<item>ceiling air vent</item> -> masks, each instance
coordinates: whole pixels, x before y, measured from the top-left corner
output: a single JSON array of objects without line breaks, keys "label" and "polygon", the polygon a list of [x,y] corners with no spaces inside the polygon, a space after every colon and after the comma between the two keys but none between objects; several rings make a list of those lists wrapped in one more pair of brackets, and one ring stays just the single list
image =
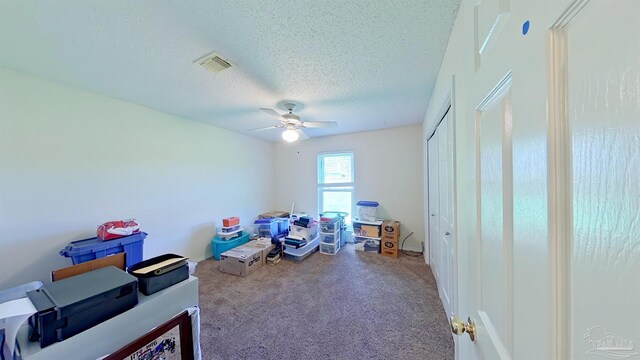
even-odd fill
[{"label": "ceiling air vent", "polygon": [[195,61],[195,63],[199,64],[208,70],[216,73],[224,70],[234,66],[231,62],[223,57],[219,54],[215,52],[207,55]]}]

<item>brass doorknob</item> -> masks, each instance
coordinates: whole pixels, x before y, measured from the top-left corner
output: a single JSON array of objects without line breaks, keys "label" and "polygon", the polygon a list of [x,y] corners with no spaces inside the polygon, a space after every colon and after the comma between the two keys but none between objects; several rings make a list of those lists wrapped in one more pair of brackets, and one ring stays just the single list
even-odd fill
[{"label": "brass doorknob", "polygon": [[467,323],[466,323],[455,315],[450,316],[451,332],[456,335],[460,335],[466,332],[470,337],[471,341],[475,341],[476,337],[475,323],[471,317],[469,317]]}]

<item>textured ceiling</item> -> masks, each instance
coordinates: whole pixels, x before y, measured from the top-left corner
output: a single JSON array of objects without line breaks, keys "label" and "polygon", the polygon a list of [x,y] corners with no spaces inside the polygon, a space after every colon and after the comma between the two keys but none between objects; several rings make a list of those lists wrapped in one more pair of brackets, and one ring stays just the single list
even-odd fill
[{"label": "textured ceiling", "polygon": [[[280,140],[280,131],[247,132],[251,129],[273,125],[275,121],[260,111],[261,106],[281,111],[277,104],[286,98],[300,102],[304,105],[298,112],[303,121],[337,121],[340,127],[329,129],[307,129],[307,133],[313,137],[417,124],[422,122],[455,17],[460,0],[356,1],[208,0],[176,1],[138,0],[96,1],[0,0],[0,65],[177,115],[269,140]],[[216,50],[238,66],[219,73],[210,73],[192,61]]]}]

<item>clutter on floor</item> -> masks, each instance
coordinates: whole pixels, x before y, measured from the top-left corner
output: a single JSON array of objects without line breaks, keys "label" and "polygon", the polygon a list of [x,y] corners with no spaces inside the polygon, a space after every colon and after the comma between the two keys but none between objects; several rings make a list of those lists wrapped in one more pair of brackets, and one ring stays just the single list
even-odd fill
[{"label": "clutter on floor", "polygon": [[[270,251],[260,254],[251,246],[244,246],[250,243],[247,232],[242,234],[243,241],[228,240],[218,235],[213,241],[214,258],[221,260],[220,271],[245,277],[260,267],[257,263],[274,265],[286,258],[296,261],[301,261],[312,255],[317,250],[324,255],[336,255],[347,243],[347,219],[349,214],[345,212],[325,211],[317,220],[303,213],[289,213],[282,211],[271,211],[259,215],[253,224],[254,238],[265,243],[271,242]],[[399,253],[400,222],[394,221],[385,221],[377,219],[378,201],[358,201],[357,206],[358,217],[352,220],[354,249],[370,253],[380,253],[385,256],[397,258]],[[232,223],[223,221],[223,225],[231,225]],[[232,225],[239,226],[239,219]],[[257,261],[261,254],[261,260]]]}]

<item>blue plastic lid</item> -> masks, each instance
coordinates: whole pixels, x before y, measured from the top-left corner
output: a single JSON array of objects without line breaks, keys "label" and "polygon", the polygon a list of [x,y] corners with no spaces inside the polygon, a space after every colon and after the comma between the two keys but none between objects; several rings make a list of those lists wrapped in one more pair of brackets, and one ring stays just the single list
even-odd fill
[{"label": "blue plastic lid", "polygon": [[379,203],[375,201],[360,201],[355,205],[359,206],[374,207],[378,207],[379,205]]},{"label": "blue plastic lid", "polygon": [[99,251],[140,241],[145,239],[148,233],[141,232],[112,240],[102,240],[96,237],[82,240],[74,241],[67,245],[64,249],[60,250],[60,254],[64,256],[72,256],[81,253],[96,251]]},{"label": "blue plastic lid", "polygon": [[264,219],[259,219],[254,221],[254,224],[269,224],[278,220],[274,219],[275,218],[266,218]]}]

